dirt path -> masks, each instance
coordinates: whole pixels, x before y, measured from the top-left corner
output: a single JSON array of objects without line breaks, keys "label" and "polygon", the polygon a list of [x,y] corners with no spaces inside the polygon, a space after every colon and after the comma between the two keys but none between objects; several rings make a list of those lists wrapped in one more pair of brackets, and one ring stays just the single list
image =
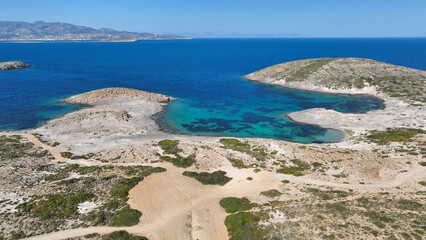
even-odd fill
[{"label": "dirt path", "polygon": [[60,146],[53,147],[41,142],[40,140],[33,135],[28,133],[8,133],[3,135],[9,136],[13,135],[17,135],[21,136],[25,138],[30,142],[34,144],[36,147],[40,147],[44,149],[44,150],[48,150],[57,161],[62,162],[67,162],[68,160],[67,158],[63,158],[60,153],[66,150],[63,147],[59,145]]}]

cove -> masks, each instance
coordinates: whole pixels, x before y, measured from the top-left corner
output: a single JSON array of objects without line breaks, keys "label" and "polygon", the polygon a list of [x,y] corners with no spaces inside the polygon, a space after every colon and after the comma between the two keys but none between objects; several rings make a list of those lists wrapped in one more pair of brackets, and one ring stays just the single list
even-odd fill
[{"label": "cove", "polygon": [[346,39],[202,39],[159,41],[142,41],[134,43],[30,43],[26,44],[0,43],[0,61],[24,61],[33,67],[16,71],[0,72],[0,130],[16,130],[34,128],[53,118],[77,109],[76,107],[60,103],[59,99],[72,95],[107,87],[125,87],[165,94],[180,99],[172,102],[157,119],[164,129],[182,134],[271,138],[301,142],[336,142],[343,136],[341,132],[293,122],[286,119],[285,114],[314,107],[322,107],[342,112],[359,113],[381,108],[381,100],[370,96],[358,95],[337,95],[298,91],[259,84],[244,80],[241,76],[278,63],[308,58],[329,57],[356,57],[369,58],[394,64],[426,70],[426,52],[417,50],[426,48],[426,39]]},{"label": "cove", "polygon": [[344,136],[343,132],[332,129],[326,129],[310,125],[294,122],[287,118],[285,114],[311,108],[323,107],[346,113],[362,113],[374,109],[382,108],[382,100],[372,96],[364,95],[328,94],[288,89],[249,82],[241,82],[246,80],[240,77],[236,77],[234,82],[230,82],[222,91],[196,99],[183,99],[169,103],[164,112],[159,114],[156,118],[163,130],[175,133],[194,135],[225,136],[248,137],[268,138],[305,143],[327,143],[340,141]]}]

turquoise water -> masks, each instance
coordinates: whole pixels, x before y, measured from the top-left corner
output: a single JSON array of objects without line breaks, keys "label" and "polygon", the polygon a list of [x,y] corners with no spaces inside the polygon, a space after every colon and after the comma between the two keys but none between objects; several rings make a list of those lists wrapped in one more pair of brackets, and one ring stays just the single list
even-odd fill
[{"label": "turquoise water", "polygon": [[166,94],[181,99],[170,104],[163,113],[158,116],[158,121],[165,130],[187,134],[228,136],[261,137],[303,142],[337,142],[342,136],[341,132],[293,122],[284,117],[287,113],[315,107],[322,107],[343,112],[361,113],[382,107],[380,99],[366,96],[333,95],[298,91],[263,85],[244,80],[241,76],[277,63],[307,58],[328,57],[365,57],[400,65],[426,70],[426,39],[395,39],[207,39],[156,41],[143,41],[135,43],[58,43],[26,44],[0,43],[0,61],[21,60],[33,65],[31,68],[15,71],[0,72],[0,130],[9,130],[33,128],[50,119],[76,109],[76,107],[60,103],[61,98],[83,92],[106,87],[127,87]]}]

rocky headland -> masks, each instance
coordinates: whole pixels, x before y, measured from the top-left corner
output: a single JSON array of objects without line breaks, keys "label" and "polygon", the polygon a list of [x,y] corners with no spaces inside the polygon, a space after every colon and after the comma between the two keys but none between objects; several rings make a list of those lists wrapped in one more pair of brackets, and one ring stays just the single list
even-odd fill
[{"label": "rocky headland", "polygon": [[11,61],[7,61],[9,62],[0,62],[0,71],[10,70],[14,70],[26,68],[31,67],[31,65],[23,63],[24,62]]},{"label": "rocky headland", "polygon": [[[290,119],[299,122],[316,125],[326,128],[333,128],[348,132],[353,136],[359,136],[371,130],[384,130],[388,128],[417,127],[425,128],[426,110],[424,104],[426,100],[426,71],[402,67],[369,59],[353,58],[322,58],[301,60],[274,65],[244,76],[245,79],[267,84],[272,84],[288,88],[329,93],[367,94],[379,97],[384,100],[384,109],[375,110],[362,114],[347,114],[321,108],[309,109],[298,112],[294,112],[287,115]],[[344,144],[350,147],[355,147],[354,142]]]},{"label": "rocky headland", "polygon": [[161,135],[159,128],[152,116],[160,112],[167,103],[176,99],[165,95],[126,88],[106,88],[80,94],[63,99],[64,103],[88,106],[80,110],[69,113],[61,117],[49,121],[39,128],[34,130],[34,132],[48,136],[58,142],[67,142],[71,146],[81,146],[92,147],[93,145],[106,147],[110,144],[101,144],[105,141],[114,145],[114,141],[110,138],[116,139],[121,137],[138,136],[146,136]]}]

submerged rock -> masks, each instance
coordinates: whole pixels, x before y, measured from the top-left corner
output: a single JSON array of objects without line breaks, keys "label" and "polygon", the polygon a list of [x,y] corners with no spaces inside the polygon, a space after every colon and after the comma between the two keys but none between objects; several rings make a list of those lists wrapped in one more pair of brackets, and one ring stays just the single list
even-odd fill
[{"label": "submerged rock", "polygon": [[0,62],[0,70],[13,70],[27,68],[31,66],[31,65],[23,63],[23,62],[10,61],[8,62]]}]

